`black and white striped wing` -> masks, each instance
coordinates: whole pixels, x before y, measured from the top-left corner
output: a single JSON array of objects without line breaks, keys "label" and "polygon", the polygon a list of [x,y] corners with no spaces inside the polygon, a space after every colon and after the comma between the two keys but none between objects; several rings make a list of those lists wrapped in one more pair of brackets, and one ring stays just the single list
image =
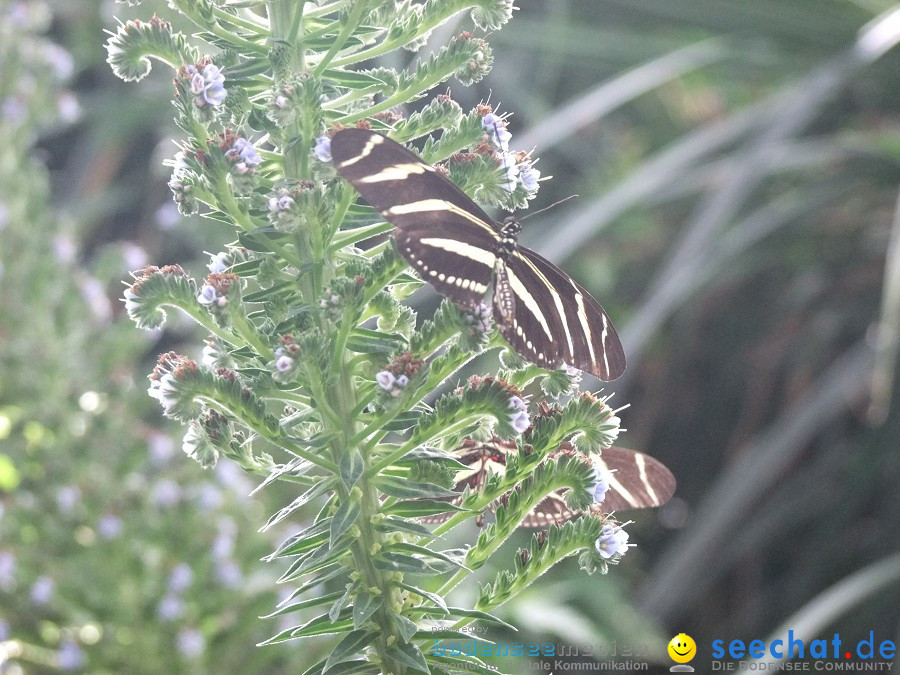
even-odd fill
[{"label": "black and white striped wing", "polygon": [[395,239],[398,250],[416,271],[441,294],[462,305],[474,306],[482,302],[493,276],[499,235],[491,219],[459,188],[406,148],[378,133],[364,129],[345,129],[336,133],[330,143],[335,167],[384,218],[395,226]]},{"label": "black and white striped wing", "polygon": [[659,507],[664,504],[673,496],[676,486],[676,480],[668,468],[659,461],[646,454],[614,446],[602,451],[601,456],[591,455],[591,462],[602,472],[608,481],[609,489],[602,503],[602,510],[607,513],[635,509]]},{"label": "black and white striped wing", "polygon": [[563,271],[533,251],[520,247],[498,271],[494,295],[494,318],[504,338],[522,355],[543,367],[554,368],[564,362],[608,382],[617,378],[626,370],[623,347],[608,315],[592,296]]}]

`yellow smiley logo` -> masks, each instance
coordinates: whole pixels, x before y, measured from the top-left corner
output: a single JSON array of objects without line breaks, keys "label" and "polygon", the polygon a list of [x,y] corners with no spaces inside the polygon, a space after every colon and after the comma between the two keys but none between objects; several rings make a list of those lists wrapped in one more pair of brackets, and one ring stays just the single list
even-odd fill
[{"label": "yellow smiley logo", "polygon": [[696,654],[696,643],[689,635],[681,633],[672,638],[668,645],[667,651],[671,659],[677,663],[683,664],[692,660]]}]

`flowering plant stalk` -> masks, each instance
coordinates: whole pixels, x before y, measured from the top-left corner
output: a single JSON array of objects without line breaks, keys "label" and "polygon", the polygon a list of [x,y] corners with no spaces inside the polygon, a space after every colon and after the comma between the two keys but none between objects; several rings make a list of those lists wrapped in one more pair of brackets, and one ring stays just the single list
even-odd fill
[{"label": "flowering plant stalk", "polygon": [[[510,151],[506,118],[485,103],[466,113],[447,93],[436,96],[407,117],[397,111],[454,76],[463,86],[483,78],[494,58],[485,40],[465,31],[405,71],[369,65],[393,49],[421,49],[432,29],[465,10],[479,30],[497,30],[512,17],[512,0],[306,2],[294,0],[230,3],[207,0],[171,0],[170,4],[200,27],[197,34],[216,54],[204,56],[191,40],[158,18],[123,23],[108,42],[109,63],[123,80],[141,80],[154,57],[174,69],[177,122],[183,133],[170,184],[182,214],[201,213],[236,228],[236,244],[212,257],[207,278],[199,283],[177,265],[138,270],[125,295],[128,313],[142,329],[162,326],[166,307],[180,308],[210,333],[200,362],[176,353],[163,354],[151,376],[150,390],[168,416],[188,425],[183,450],[207,468],[224,456],[262,478],[261,487],[280,480],[297,485],[298,497],[270,518],[265,529],[284,522],[308,505],[318,505],[318,514],[267,558],[288,563],[281,581],[296,588],[273,616],[296,615],[296,625],[273,636],[267,644],[322,635],[336,636],[331,655],[306,673],[426,673],[465,665],[471,672],[493,672],[476,656],[434,648],[436,640],[472,639],[459,629],[472,620],[502,622],[490,613],[559,561],[577,553],[588,572],[615,563],[627,548],[627,534],[595,502],[606,488],[590,464],[556,449],[569,440],[585,455],[608,447],[617,436],[619,420],[603,398],[577,393],[578,378],[572,370],[546,371],[517,357],[491,327],[486,309],[465,310],[445,301],[431,318],[421,321],[402,300],[422,285],[385,236],[393,228],[361,203],[330,163],[329,134],[342,127],[358,125],[380,130],[400,142],[419,140],[423,158],[484,204],[510,209],[524,207],[537,191],[539,175],[530,156]],[[492,558],[522,520],[548,494],[563,490],[569,507],[587,515],[536,535],[491,583],[484,584],[473,607],[452,607],[446,596],[464,578]],[[491,474],[477,490],[454,491],[459,462],[452,451],[469,441],[494,437],[516,443],[502,474]],[[480,516],[491,505],[496,516],[469,549],[443,551],[440,534]],[[502,349],[500,371],[462,380],[457,374],[487,350]],[[443,517],[434,530],[422,522]]]}]

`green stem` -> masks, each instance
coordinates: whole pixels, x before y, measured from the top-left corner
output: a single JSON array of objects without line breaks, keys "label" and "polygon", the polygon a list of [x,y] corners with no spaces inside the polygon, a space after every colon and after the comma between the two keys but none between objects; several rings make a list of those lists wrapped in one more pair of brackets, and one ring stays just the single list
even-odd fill
[{"label": "green stem", "polygon": [[356,2],[352,7],[350,13],[336,38],[318,64],[314,72],[317,76],[321,75],[358,26],[364,12],[370,5],[365,2]]}]

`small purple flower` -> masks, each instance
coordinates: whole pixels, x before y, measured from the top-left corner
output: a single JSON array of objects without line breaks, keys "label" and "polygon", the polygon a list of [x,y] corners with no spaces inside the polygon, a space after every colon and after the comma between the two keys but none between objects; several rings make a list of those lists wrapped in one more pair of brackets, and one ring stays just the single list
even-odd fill
[{"label": "small purple flower", "polygon": [[195,103],[198,107],[202,108],[208,105],[214,107],[219,105],[223,102],[227,95],[224,85],[225,78],[218,67],[213,64],[207,64],[200,73],[195,66],[189,66],[187,70],[191,74],[190,85],[191,92],[195,95]]},{"label": "small purple flower", "polygon": [[176,448],[171,438],[163,433],[151,432],[147,439],[148,448],[151,461],[155,466],[161,466],[170,460],[175,454]]},{"label": "small purple flower", "polygon": [[223,560],[228,558],[232,554],[235,544],[234,537],[226,532],[220,532],[213,542],[211,550],[211,555],[218,560]]},{"label": "small purple flower", "polygon": [[61,512],[69,512],[75,507],[81,498],[82,493],[79,487],[74,485],[64,486],[58,490],[55,496],[57,507]]},{"label": "small purple flower", "polygon": [[511,134],[506,127],[506,121],[501,117],[492,113],[482,116],[482,126],[489,134],[493,143],[503,152],[508,152],[509,142],[511,139]]},{"label": "small purple flower", "polygon": [[628,549],[628,534],[621,528],[608,523],[604,525],[602,533],[595,543],[595,547],[600,556],[605,559],[609,559],[618,554],[620,556],[625,554]]},{"label": "small purple flower", "polygon": [[218,302],[219,295],[215,287],[209,284],[204,284],[197,297],[197,301],[204,306],[210,306]]},{"label": "small purple flower", "polygon": [[157,607],[157,615],[161,620],[169,622],[176,620],[182,617],[184,613],[184,602],[179,598],[171,595],[167,595],[161,599]]},{"label": "small purple flower", "polygon": [[16,560],[13,554],[7,551],[0,551],[0,589],[10,589],[15,583],[15,578]]},{"label": "small purple flower", "polygon": [[316,158],[323,162],[328,162],[332,161],[331,144],[331,137],[324,135],[317,138],[313,151]]},{"label": "small purple flower", "polygon": [[409,381],[408,377],[404,374],[402,374],[396,378],[395,382],[396,386],[402,388],[406,387]]},{"label": "small purple flower", "polygon": [[49,603],[53,596],[55,589],[55,582],[52,578],[45,576],[41,576],[35,581],[30,590],[29,594],[32,602],[37,605],[45,605]]},{"label": "small purple flower", "polygon": [[6,641],[9,637],[10,633],[10,627],[8,623],[4,620],[0,618],[0,642]]},{"label": "small purple flower", "polygon": [[244,174],[257,167],[261,164],[262,160],[254,145],[244,138],[236,138],[230,149],[225,153],[227,158],[234,164],[235,170],[238,174]]},{"label": "small purple flower", "polygon": [[530,193],[535,192],[538,188],[541,172],[535,168],[531,161],[526,160],[519,164],[519,178],[524,188]]},{"label": "small purple flower", "polygon": [[61,644],[57,653],[58,665],[61,670],[76,670],[80,669],[85,665],[86,659],[84,654],[79,645],[74,640],[64,640]]},{"label": "small purple flower", "polygon": [[226,560],[219,563],[216,569],[216,576],[221,584],[228,588],[236,588],[241,585],[243,578],[243,573],[237,564],[234,561]]},{"label": "small purple flower", "polygon": [[200,486],[197,497],[198,504],[204,510],[213,510],[217,509],[222,505],[224,498],[221,488],[216,485],[207,483]]},{"label": "small purple flower", "polygon": [[102,517],[98,523],[97,528],[100,537],[106,540],[110,540],[119,536],[123,528],[123,520],[114,514],[107,514]]},{"label": "small purple flower", "polygon": [[375,377],[377,383],[384,391],[392,391],[396,377],[389,371],[379,371]]},{"label": "small purple flower", "polygon": [[523,412],[510,415],[510,423],[517,433],[523,433],[532,425],[528,414]]},{"label": "small purple flower", "polygon": [[472,326],[472,330],[475,334],[482,335],[488,332],[491,327],[491,311],[489,307],[481,302],[478,306],[466,313],[466,321]]},{"label": "small purple flower", "polygon": [[593,501],[598,504],[603,502],[606,494],[610,486],[606,475],[599,468],[595,467],[593,469],[593,485],[592,489]]},{"label": "small purple flower", "polygon": [[170,480],[162,480],[155,485],[153,491],[153,500],[157,507],[163,508],[170,507],[177,503],[181,497],[181,489],[178,484]]},{"label": "small purple flower", "polygon": [[281,355],[276,361],[275,365],[276,369],[280,372],[286,372],[292,369],[294,364],[294,360],[290,357],[285,355]]},{"label": "small purple flower", "polygon": [[519,168],[510,155],[504,155],[505,177],[505,181],[502,187],[510,193],[514,192],[517,186],[519,178]]},{"label": "small purple flower", "polygon": [[226,271],[230,267],[229,256],[229,252],[223,251],[211,256],[211,260],[207,267],[212,274],[220,274]]},{"label": "small purple flower", "polygon": [[193,570],[185,563],[179,563],[173,570],[170,575],[168,584],[170,591],[176,594],[180,594],[190,586],[193,580]]},{"label": "small purple flower", "polygon": [[202,633],[196,629],[186,628],[179,632],[177,642],[180,653],[187,658],[195,658],[201,655],[205,651],[206,645],[206,641]]}]

